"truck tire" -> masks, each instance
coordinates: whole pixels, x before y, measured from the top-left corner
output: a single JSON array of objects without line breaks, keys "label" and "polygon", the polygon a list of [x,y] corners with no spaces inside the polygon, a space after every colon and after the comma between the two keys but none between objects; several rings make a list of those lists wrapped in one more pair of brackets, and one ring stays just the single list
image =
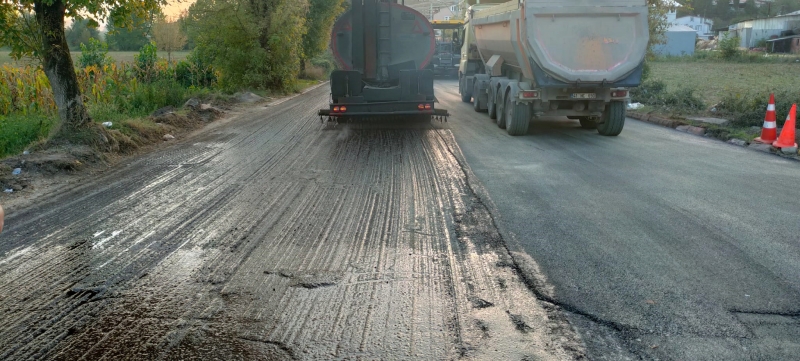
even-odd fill
[{"label": "truck tire", "polygon": [[473,95],[473,108],[475,112],[481,112],[485,110],[481,103],[478,88],[477,90],[478,86],[477,83],[474,88],[472,93]]},{"label": "truck tire", "polygon": [[496,104],[493,94],[489,94],[487,97],[487,109],[490,119],[494,119],[493,120],[497,119]]},{"label": "truck tire", "polygon": [[531,117],[531,110],[529,105],[524,103],[515,103],[512,97],[508,96],[506,100],[505,109],[505,117],[507,133],[512,136],[518,136],[527,134]]},{"label": "truck tire", "polygon": [[466,79],[462,76],[459,81],[459,88],[461,92],[461,98],[462,102],[469,103],[471,99],[471,94],[467,91],[466,86]]},{"label": "truck tire", "polygon": [[616,136],[620,134],[624,126],[626,115],[626,110],[625,103],[621,101],[611,101],[606,107],[601,118],[601,122],[597,124],[597,130],[599,134],[606,136]]},{"label": "truck tire", "polygon": [[497,102],[495,106],[495,111],[497,116],[496,118],[498,127],[502,129],[506,129],[506,121],[505,106],[504,99],[498,96]]}]

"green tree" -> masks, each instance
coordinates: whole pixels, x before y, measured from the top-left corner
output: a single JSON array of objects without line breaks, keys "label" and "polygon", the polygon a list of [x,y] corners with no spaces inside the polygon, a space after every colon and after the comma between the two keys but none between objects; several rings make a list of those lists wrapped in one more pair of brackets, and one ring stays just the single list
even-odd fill
[{"label": "green tree", "polygon": [[187,38],[183,30],[181,29],[179,21],[172,21],[164,17],[160,17],[153,25],[152,37],[154,40],[159,50],[166,51],[168,55],[168,62],[172,62],[171,53],[183,49],[187,42]]},{"label": "green tree", "polygon": [[[6,0],[0,3],[0,43],[11,45],[12,55],[17,58],[24,56],[34,56],[41,60],[44,71],[50,83],[59,113],[60,122],[55,128],[59,130],[67,129],[71,130],[83,128],[91,122],[81,95],[73,62],[67,44],[65,32],[65,17],[77,18],[82,17],[90,17],[87,25],[97,27],[97,19],[104,20],[108,19],[121,26],[130,25],[133,15],[143,18],[149,13],[159,8],[166,0]],[[35,26],[26,29],[20,20],[20,14],[35,13]],[[26,38],[39,38],[39,44],[31,44]],[[26,35],[24,31],[34,31],[35,35]]]},{"label": "green tree", "polygon": [[303,38],[303,59],[308,60],[315,57],[325,51],[330,41],[330,32],[335,19],[345,10],[345,0],[309,0],[309,9],[306,18],[306,25],[307,31]]},{"label": "green tree", "polygon": [[88,19],[75,19],[69,28],[65,29],[66,42],[71,50],[79,50],[81,44],[89,44],[90,39],[101,40],[100,34],[97,28],[96,23],[92,24]]},{"label": "green tree", "polygon": [[107,55],[108,51],[108,46],[106,43],[93,38],[90,38],[87,44],[82,43],[80,44],[81,54],[79,57],[78,62],[81,68],[85,68],[91,66],[95,66],[101,68],[105,65],[112,63],[113,60]]},{"label": "green tree", "polygon": [[305,16],[308,10],[307,0],[199,0],[190,7],[186,20],[186,29],[196,46],[193,52],[193,57],[211,64],[221,72],[220,84],[228,89],[245,88],[267,88],[287,91],[293,89],[299,69],[303,52],[302,39],[305,32]]},{"label": "green tree", "polygon": [[131,22],[135,26],[124,27],[116,26],[113,21],[109,21],[107,28],[108,31],[106,37],[109,48],[114,51],[136,51],[140,49],[145,45],[149,43],[148,36],[152,28],[153,22],[153,15],[148,15],[147,19],[142,19],[135,17],[131,18]]}]

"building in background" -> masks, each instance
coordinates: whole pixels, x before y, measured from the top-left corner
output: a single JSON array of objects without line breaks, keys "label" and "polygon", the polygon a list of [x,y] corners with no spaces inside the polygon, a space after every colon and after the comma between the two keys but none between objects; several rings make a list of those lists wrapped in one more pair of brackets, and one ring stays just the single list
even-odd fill
[{"label": "building in background", "polygon": [[424,15],[430,20],[455,20],[463,18],[462,1],[460,0],[405,0],[405,6],[412,8]]},{"label": "building in background", "polygon": [[686,26],[693,29],[697,32],[697,37],[704,40],[710,40],[714,37],[713,28],[713,20],[701,17],[695,16],[683,16],[685,17],[678,18],[671,22],[672,25],[681,25]]},{"label": "building in background", "polygon": [[654,53],[661,56],[688,56],[694,54],[697,37],[697,31],[690,27],[683,25],[674,25],[667,29],[665,36],[665,43],[658,45],[654,48]]},{"label": "building in background", "polygon": [[769,18],[749,20],[730,25],[728,29],[729,33],[740,38],[740,47],[745,48],[755,48],[759,42],[771,40],[778,38],[800,34],[800,11]]}]

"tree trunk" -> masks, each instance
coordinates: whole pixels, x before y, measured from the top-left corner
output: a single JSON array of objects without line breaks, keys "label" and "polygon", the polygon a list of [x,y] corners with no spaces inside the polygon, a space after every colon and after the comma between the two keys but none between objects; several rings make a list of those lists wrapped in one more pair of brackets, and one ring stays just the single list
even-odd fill
[{"label": "tree trunk", "polygon": [[92,121],[86,110],[81,94],[77,77],[66,40],[64,27],[65,5],[64,0],[55,0],[50,5],[46,0],[35,0],[34,7],[37,21],[42,30],[42,52],[41,56],[45,73],[50,83],[58,110],[61,123],[67,129],[78,129],[88,124]]}]

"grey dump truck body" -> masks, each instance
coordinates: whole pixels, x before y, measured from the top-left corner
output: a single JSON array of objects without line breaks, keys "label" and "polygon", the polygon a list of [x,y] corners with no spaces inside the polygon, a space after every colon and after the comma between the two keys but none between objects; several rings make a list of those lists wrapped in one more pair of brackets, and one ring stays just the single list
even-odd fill
[{"label": "grey dump truck body", "polygon": [[331,48],[342,70],[335,71],[330,75],[331,101],[327,109],[321,109],[318,113],[323,121],[327,118],[331,121],[360,118],[383,119],[391,116],[410,119],[417,119],[446,116],[448,112],[434,107],[433,71],[428,68],[435,51],[434,32],[428,20],[417,11],[391,1],[364,0],[353,2],[350,10],[338,19],[334,25],[331,36]]},{"label": "grey dump truck body", "polygon": [[628,89],[639,85],[648,41],[647,7],[644,0],[513,0],[497,4],[473,6],[468,12],[459,78],[459,90],[464,101],[471,101],[476,111],[485,111],[512,135],[526,134],[530,120],[545,116],[564,116],[580,120],[582,126],[596,129],[602,135],[619,135],[624,124]]}]

